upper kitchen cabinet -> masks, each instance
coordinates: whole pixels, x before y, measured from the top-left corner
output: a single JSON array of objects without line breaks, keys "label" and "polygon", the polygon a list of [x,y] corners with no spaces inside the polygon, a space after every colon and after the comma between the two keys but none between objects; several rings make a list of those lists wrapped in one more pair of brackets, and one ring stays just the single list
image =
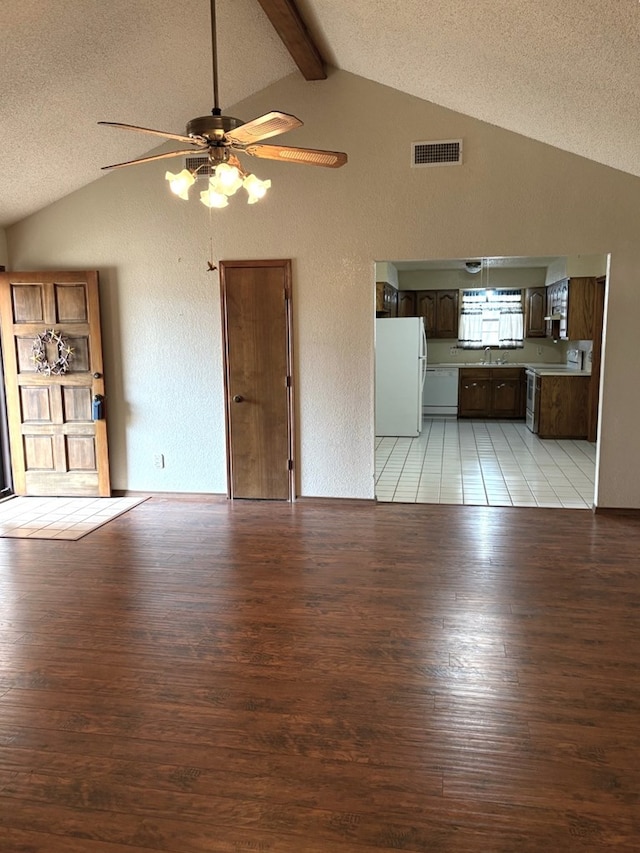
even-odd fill
[{"label": "upper kitchen cabinet", "polygon": [[525,298],[525,338],[536,338],[545,337],[547,333],[545,317],[546,313],[547,296],[545,287],[531,287],[526,289]]},{"label": "upper kitchen cabinet", "polygon": [[400,290],[397,295],[398,301],[398,308],[397,317],[416,317],[416,292],[408,290]]},{"label": "upper kitchen cabinet", "polygon": [[592,339],[593,333],[594,300],[595,294],[595,277],[572,277],[555,283],[547,287],[547,315],[550,319],[546,320],[546,336],[558,339],[575,341]]},{"label": "upper kitchen cabinet", "polygon": [[426,291],[418,291],[416,295],[416,314],[424,318],[427,337],[457,339],[458,335],[458,302],[459,294],[458,290],[428,290]]},{"label": "upper kitchen cabinet", "polygon": [[376,315],[380,317],[398,317],[398,291],[389,282],[376,282]]}]

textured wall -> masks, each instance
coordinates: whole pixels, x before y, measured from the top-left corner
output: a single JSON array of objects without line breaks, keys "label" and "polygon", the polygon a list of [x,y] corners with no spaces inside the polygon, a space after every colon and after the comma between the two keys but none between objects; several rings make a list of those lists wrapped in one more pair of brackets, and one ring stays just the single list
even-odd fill
[{"label": "textured wall", "polygon": [[8,259],[7,246],[6,235],[4,229],[0,229],[0,265],[6,266],[8,263]]},{"label": "textured wall", "polygon": [[[224,211],[210,213],[196,201],[184,204],[168,195],[163,178],[165,166],[151,164],[113,173],[13,227],[8,234],[13,268],[98,267],[101,273],[114,488],[223,492],[225,488],[225,468],[218,277],[205,271],[207,259],[293,258],[299,493],[309,496],[373,497],[373,374],[374,260],[495,256],[612,254],[601,446],[600,505],[640,506],[640,482],[627,458],[636,446],[640,401],[626,392],[634,386],[635,368],[622,341],[634,339],[640,319],[640,293],[636,255],[636,224],[640,216],[640,180],[342,72],[335,72],[324,82],[306,83],[294,74],[233,108],[232,113],[248,119],[271,108],[299,114],[306,126],[287,135],[286,142],[348,151],[349,165],[334,171],[252,159],[251,169],[274,182],[267,201],[249,208],[237,199]],[[466,164],[455,168],[410,169],[410,142],[463,137]],[[159,471],[151,467],[154,452],[166,454],[167,468]]]}]

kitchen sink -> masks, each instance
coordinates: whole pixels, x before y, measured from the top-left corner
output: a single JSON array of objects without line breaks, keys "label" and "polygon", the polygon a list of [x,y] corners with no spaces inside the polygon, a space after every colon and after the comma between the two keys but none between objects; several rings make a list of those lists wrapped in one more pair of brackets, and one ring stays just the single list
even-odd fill
[{"label": "kitchen sink", "polygon": [[524,363],[514,362],[511,361],[500,363],[496,361],[487,362],[482,361],[476,362],[466,363],[460,366],[469,367],[476,367],[474,366],[483,367],[523,367],[526,365]]}]

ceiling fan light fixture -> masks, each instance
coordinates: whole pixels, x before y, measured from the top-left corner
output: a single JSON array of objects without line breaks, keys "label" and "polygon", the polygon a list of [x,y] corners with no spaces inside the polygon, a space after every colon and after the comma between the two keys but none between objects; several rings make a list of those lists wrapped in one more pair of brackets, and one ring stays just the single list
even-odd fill
[{"label": "ceiling fan light fixture", "polygon": [[223,193],[217,191],[212,187],[210,178],[210,189],[200,192],[200,201],[206,206],[210,208],[223,208],[229,205],[228,196]]},{"label": "ceiling fan light fixture", "polygon": [[[101,121],[97,124],[138,132],[191,146],[190,148],[160,153],[102,167],[105,170],[158,161],[169,158],[208,153],[211,178],[208,189],[200,194],[200,201],[208,207],[222,208],[228,206],[228,198],[242,186],[248,191],[248,204],[254,204],[265,195],[271,184],[270,180],[263,181],[243,171],[241,163],[232,151],[256,157],[333,168],[344,165],[347,161],[346,153],[274,144],[262,144],[262,140],[285,133],[301,126],[303,122],[295,116],[278,111],[271,111],[247,122],[223,114],[219,105],[216,19],[215,0],[210,0],[212,74],[214,105],[210,115],[197,117],[188,122],[185,135],[117,122]],[[165,177],[169,182],[173,193],[183,199],[188,199],[188,191],[195,181],[195,175],[186,168],[176,174],[167,172]]]},{"label": "ceiling fan light fixture", "polygon": [[255,203],[265,196],[266,192],[271,186],[271,180],[268,179],[263,181],[253,174],[249,174],[243,181],[243,185],[247,192],[248,196],[248,204],[253,204]]},{"label": "ceiling fan light fixture", "polygon": [[184,200],[188,200],[188,192],[190,188],[195,182],[195,177],[190,171],[185,168],[180,172],[176,174],[166,171],[165,178],[169,183],[171,192]]},{"label": "ceiling fan light fixture", "polygon": [[227,163],[221,163],[215,167],[215,171],[214,175],[210,180],[210,186],[217,192],[229,196],[233,195],[243,184],[243,178],[239,170],[235,165],[231,165]]}]

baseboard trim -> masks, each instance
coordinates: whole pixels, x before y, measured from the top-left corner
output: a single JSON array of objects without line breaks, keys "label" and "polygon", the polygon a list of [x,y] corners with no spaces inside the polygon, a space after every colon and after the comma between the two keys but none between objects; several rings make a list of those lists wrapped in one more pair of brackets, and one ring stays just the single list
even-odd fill
[{"label": "baseboard trim", "polygon": [[227,496],[223,494],[211,493],[195,493],[143,491],[123,489],[112,489],[112,497],[144,497],[156,499],[176,500],[187,502],[215,503],[228,502]]},{"label": "baseboard trim", "polygon": [[295,503],[311,504],[321,506],[328,506],[335,505],[354,507],[360,506],[365,507],[369,507],[376,504],[376,499],[359,499],[351,498],[329,497],[300,496],[296,498]]},{"label": "baseboard trim", "polygon": [[594,508],[594,513],[600,515],[605,515],[625,517],[636,518],[640,517],[640,508],[626,508],[604,507],[598,506]]},{"label": "baseboard trim", "polygon": [[[177,500],[188,502],[219,503],[233,502],[225,494],[211,493],[158,492],[152,491],[142,491],[123,489],[112,489],[112,497],[145,497],[157,499]],[[286,503],[297,504],[301,503],[322,506],[364,506],[369,507],[377,503],[375,499],[364,499],[304,496],[298,497],[293,501],[266,501],[255,499],[237,499],[237,503],[245,503],[249,500],[262,503],[266,502],[286,504]]]}]

